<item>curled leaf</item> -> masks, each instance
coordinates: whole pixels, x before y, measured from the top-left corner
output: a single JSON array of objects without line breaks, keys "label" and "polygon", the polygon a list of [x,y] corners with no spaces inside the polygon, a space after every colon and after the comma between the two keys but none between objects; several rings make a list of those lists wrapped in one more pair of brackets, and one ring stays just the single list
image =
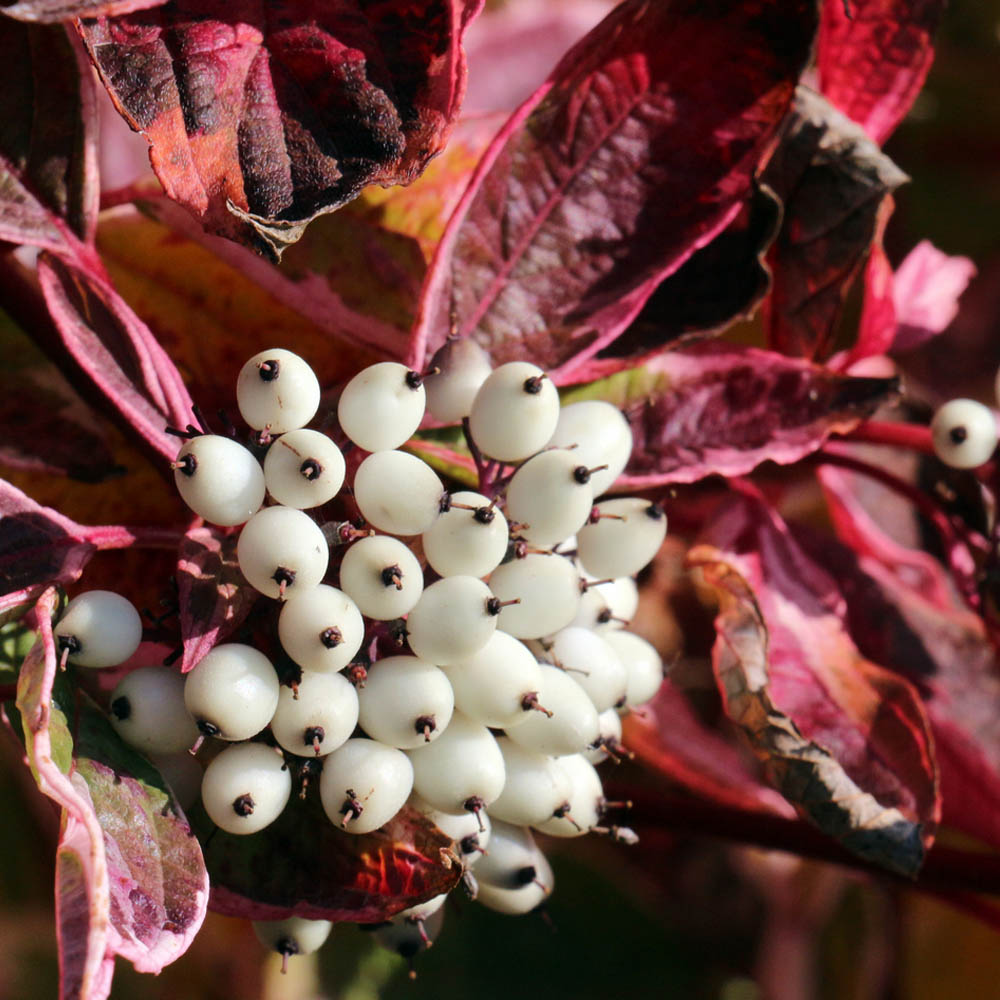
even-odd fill
[{"label": "curled leaf", "polygon": [[367,183],[402,184],[414,179],[446,142],[464,93],[465,66],[460,44],[462,34],[482,0],[425,0],[401,5],[393,2],[330,4],[315,0],[297,0],[234,6],[221,0],[176,0],[155,10],[82,22],[79,30],[120,113],[149,140],[152,164],[168,195],[190,209],[208,229],[279,258],[283,248],[300,237],[308,222],[353,198]]},{"label": "curled leaf", "polygon": [[786,206],[781,231],[767,258],[774,272],[774,288],[768,305],[770,342],[777,350],[822,361],[830,352],[833,329],[848,289],[892,206],[885,197],[908,178],[858,126],[807,87],[797,89],[791,120],[764,177]]},{"label": "curled leaf", "polygon": [[181,541],[177,569],[178,598],[183,646],[182,672],[189,671],[218,643],[233,633],[245,619],[259,595],[246,581],[240,571],[236,556],[237,534],[224,535],[212,526],[190,529]]},{"label": "curled leaf", "polygon": [[837,613],[841,599],[831,578],[796,546],[786,527],[757,500],[736,500],[712,526],[712,542],[696,546],[688,556],[720,602],[714,656],[717,677],[728,715],[743,728],[776,788],[808,817],[855,854],[898,873],[915,877],[932,842],[940,814],[940,796],[930,726],[915,690],[908,682],[863,658],[850,639]]},{"label": "curled leaf", "polygon": [[160,5],[166,0],[12,0],[6,0],[0,7],[0,12],[16,19],[32,22],[59,22],[84,17],[113,16]]},{"label": "curled leaf", "polygon": [[485,154],[444,235],[427,280],[410,355],[414,368],[441,344],[451,328],[484,344],[496,363],[526,357],[564,377],[625,330],[656,286],[731,223],[750,191],[754,173],[765,158],[809,53],[817,23],[816,5],[807,1],[704,4],[690,0],[625,0],[564,57],[543,86],[512,116]]}]

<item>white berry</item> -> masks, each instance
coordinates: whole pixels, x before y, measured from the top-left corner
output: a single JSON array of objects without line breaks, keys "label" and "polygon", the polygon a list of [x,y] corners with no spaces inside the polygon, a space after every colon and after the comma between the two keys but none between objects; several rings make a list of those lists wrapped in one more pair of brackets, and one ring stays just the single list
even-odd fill
[{"label": "white berry", "polygon": [[559,415],[559,397],[554,385],[541,369],[527,362],[511,362],[495,369],[484,381],[475,396],[469,418],[471,435],[477,446],[486,456],[506,462],[518,462],[542,449],[556,428]]},{"label": "white berry", "polygon": [[210,523],[222,526],[241,525],[260,509],[265,495],[265,475],[257,459],[244,447],[230,438],[217,435],[200,435],[189,440],[181,447],[174,465],[175,484],[183,500],[192,511]]},{"label": "white berry", "polygon": [[112,693],[110,700],[111,723],[120,736],[130,745],[146,753],[152,752],[168,754],[189,749],[198,740],[198,728],[185,705],[184,696],[185,678],[177,671],[161,666],[147,666],[131,672],[120,681]]},{"label": "white berry", "polygon": [[633,633],[623,629],[603,631],[602,636],[606,641],[618,654],[627,671],[627,682],[625,698],[625,704],[632,708],[641,705],[652,699],[659,689],[664,677],[663,662],[658,652],[648,641]]},{"label": "white berry", "polygon": [[621,498],[602,502],[598,506],[599,512],[606,516],[581,528],[577,534],[578,558],[586,571],[600,579],[630,576],[638,572],[653,559],[662,544],[667,528],[667,517],[659,506],[639,498]]},{"label": "white berry", "polygon": [[111,591],[93,590],[79,594],[70,601],[53,629],[54,636],[61,650],[66,652],[69,662],[85,667],[100,668],[120,665],[137,651],[142,637],[142,622],[136,609],[127,599]]},{"label": "white berry", "polygon": [[415,654],[432,663],[443,665],[471,657],[483,647],[496,630],[500,605],[488,586],[480,580],[469,576],[451,576],[438,581],[426,588],[408,616],[406,626],[409,645]]},{"label": "white berry", "polygon": [[423,549],[428,562],[433,569],[442,576],[463,575],[483,578],[499,565],[507,551],[509,536],[507,520],[498,508],[482,495],[474,492],[461,491],[449,496],[450,507],[438,516],[422,536]]},{"label": "white berry", "polygon": [[307,757],[326,755],[345,743],[352,733],[357,723],[359,714],[359,699],[355,687],[341,673],[316,673],[304,671],[296,691],[289,687],[281,687],[276,709],[270,723],[271,730],[278,743],[288,752]]},{"label": "white berry", "polygon": [[431,370],[438,369],[438,373],[428,375],[424,381],[427,397],[427,408],[436,419],[446,424],[456,423],[469,415],[477,392],[492,370],[488,354],[471,338],[449,340],[433,357],[429,366]]},{"label": "white berry", "polygon": [[536,638],[554,633],[569,624],[576,615],[581,598],[580,579],[577,570],[571,561],[563,556],[531,553],[502,564],[490,575],[489,584],[494,595],[502,602],[520,598],[521,603],[502,607],[497,627],[521,639]]},{"label": "white berry", "polygon": [[320,791],[323,807],[329,819],[348,832],[356,834],[368,833],[379,828],[392,819],[405,802],[412,790],[413,772],[410,762],[402,751],[371,739],[352,738],[326,758],[320,780]]},{"label": "white berry", "polygon": [[271,433],[279,434],[305,426],[317,412],[320,399],[320,385],[310,366],[299,356],[289,351],[277,348],[261,352],[245,363],[238,376],[236,392],[238,407],[247,425],[258,430],[269,429]]},{"label": "white berry", "polygon": [[360,724],[368,735],[388,745],[403,749],[417,747],[440,737],[450,722],[454,705],[454,697],[448,678],[438,667],[415,656],[393,656],[376,661],[368,670],[365,686],[360,693]]},{"label": "white berry", "polygon": [[539,702],[553,713],[551,717],[541,712],[527,713],[529,717],[509,731],[508,736],[517,743],[543,754],[560,755],[583,752],[595,742],[599,734],[598,714],[591,700],[570,675],[557,667],[541,664],[542,681],[539,693]]},{"label": "white berry", "polygon": [[425,408],[425,391],[420,377],[399,363],[383,362],[368,367],[353,377],[343,390],[338,405],[338,419],[342,429],[349,439],[366,451],[373,452],[397,448],[409,439],[420,424]]},{"label": "white berry", "polygon": [[357,469],[353,486],[356,501],[363,516],[373,527],[394,535],[410,536],[420,534],[428,529],[440,512],[441,499],[445,491],[439,478],[427,464],[415,456],[399,451],[378,451],[368,456]]},{"label": "white berry", "polygon": [[976,468],[989,460],[996,449],[998,438],[996,420],[992,410],[980,403],[970,399],[955,399],[946,403],[936,411],[931,424],[931,432],[934,449],[939,459],[948,466],[960,469]]},{"label": "white berry", "polygon": [[581,464],[591,468],[607,464],[608,468],[592,473],[591,484],[594,496],[600,496],[611,486],[624,469],[631,454],[633,437],[630,425],[621,412],[611,404],[603,401],[590,400],[568,404],[562,407],[556,429],[548,443],[550,447],[571,448]]},{"label": "white berry", "polygon": [[266,949],[276,952],[284,958],[296,955],[309,955],[318,950],[329,938],[333,925],[330,921],[292,917],[281,921],[253,921],[253,927],[257,938]]},{"label": "white berry", "polygon": [[399,540],[385,536],[373,536],[355,541],[344,554],[340,571],[340,586],[351,597],[363,615],[378,620],[391,620],[407,614],[418,601],[423,591],[423,571],[420,564],[407,546]]},{"label": "white berry", "polygon": [[589,469],[573,451],[554,449],[540,453],[523,464],[513,476],[507,490],[507,515],[510,520],[522,524],[518,534],[526,540],[540,547],[555,545],[574,533],[585,524],[593,506],[593,491]]},{"label": "white berry", "polygon": [[570,784],[568,777],[556,764],[554,758],[523,747],[506,737],[499,737],[497,741],[503,755],[506,779],[502,793],[489,807],[491,817],[518,825],[532,825],[545,822],[563,807],[568,807]]},{"label": "white berry", "polygon": [[318,431],[302,428],[282,435],[273,442],[266,455],[263,466],[266,488],[275,501],[283,505],[299,509],[310,509],[323,505],[337,495],[344,481],[345,463],[342,453],[334,441]]},{"label": "white berry", "polygon": [[599,776],[593,766],[584,756],[578,754],[555,758],[555,765],[564,775],[569,785],[568,808],[564,815],[552,817],[542,823],[534,824],[538,831],[551,835],[565,837],[576,837],[584,834],[599,824],[604,801],[602,784]]},{"label": "white berry", "polygon": [[209,817],[221,829],[234,834],[251,834],[263,829],[278,817],[286,805],[291,793],[291,776],[279,752],[260,743],[243,743],[226,748],[206,768],[202,783],[202,802]]},{"label": "white berry", "polygon": [[260,511],[244,526],[237,544],[237,556],[242,573],[255,589],[272,598],[283,598],[312,589],[322,581],[328,565],[329,549],[321,529],[304,511],[276,505]]},{"label": "white berry", "polygon": [[354,601],[339,589],[321,584],[309,590],[296,593],[283,605],[278,621],[278,634],[283,649],[303,670],[323,672],[336,672],[348,665],[360,648],[365,635],[362,615]]}]

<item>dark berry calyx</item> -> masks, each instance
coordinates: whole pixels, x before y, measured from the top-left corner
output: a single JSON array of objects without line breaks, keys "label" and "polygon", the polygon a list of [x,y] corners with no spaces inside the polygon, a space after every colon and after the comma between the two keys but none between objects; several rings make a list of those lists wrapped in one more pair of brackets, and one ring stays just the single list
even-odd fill
[{"label": "dark berry calyx", "polygon": [[533,883],[537,877],[537,869],[533,866],[529,865],[521,868],[514,872],[512,876],[512,880],[515,886],[520,887]]},{"label": "dark berry calyx", "polygon": [[325,737],[325,729],[321,726],[313,726],[304,730],[303,735],[303,745],[312,747],[317,755],[319,755],[321,745]]},{"label": "dark berry calyx", "polygon": [[339,627],[331,626],[319,634],[320,641],[323,646],[328,649],[333,649],[340,645],[343,641],[343,635]]},{"label": "dark berry calyx", "polygon": [[403,573],[398,564],[385,567],[381,572],[381,579],[385,587],[393,586],[400,592],[403,588]]},{"label": "dark berry calyx", "polygon": [[311,482],[319,479],[323,472],[323,467],[318,461],[312,458],[308,458],[301,463],[299,471],[306,480]]},{"label": "dark berry calyx", "polygon": [[491,505],[477,508],[474,512],[473,516],[476,521],[482,524],[487,525],[494,521],[496,514],[494,507]]},{"label": "dark berry calyx", "polygon": [[465,836],[459,842],[459,847],[462,854],[472,854],[480,849],[478,834],[473,833]]},{"label": "dark berry calyx", "polygon": [[132,714],[131,704],[128,698],[124,695],[118,697],[111,703],[110,708],[112,713],[118,720],[123,721],[127,720]]},{"label": "dark berry calyx", "polygon": [[573,478],[578,484],[583,485],[588,483],[591,478],[591,471],[585,466],[581,465],[574,468],[573,473]]},{"label": "dark berry calyx", "polygon": [[521,603],[521,599],[517,598],[506,601],[502,601],[494,595],[486,600],[486,612],[491,616],[498,616],[504,607]]},{"label": "dark berry calyx", "polygon": [[645,510],[645,514],[653,520],[661,520],[665,515],[663,508],[658,504],[652,502]]},{"label": "dark berry calyx", "polygon": [[962,444],[968,439],[968,429],[963,425],[959,425],[950,429],[949,433],[949,437],[952,443],[957,446]]},{"label": "dark berry calyx", "polygon": [[75,655],[81,652],[83,647],[81,643],[77,637],[73,635],[61,635],[57,637],[57,643],[60,651],[69,655]]},{"label": "dark berry calyx", "polygon": [[221,728],[217,725],[207,720],[201,719],[197,719],[196,725],[200,733],[208,737],[215,737],[221,735]]},{"label": "dark berry calyx", "polygon": [[423,383],[425,376],[417,371],[409,370],[404,377],[404,380],[407,386],[412,390],[416,391]]},{"label": "dark berry calyx", "polygon": [[196,457],[192,454],[188,453],[177,460],[173,465],[176,470],[186,477],[193,477],[197,471],[198,465]]},{"label": "dark berry calyx", "polygon": [[242,794],[233,801],[232,807],[235,814],[241,817],[245,817],[250,816],[254,812],[255,804],[251,794]]},{"label": "dark berry calyx", "polygon": [[523,385],[524,391],[529,394],[536,395],[541,392],[543,380],[546,378],[545,372],[538,375],[527,378]]},{"label": "dark berry calyx", "polygon": [[258,373],[261,380],[265,382],[272,382],[278,378],[280,370],[280,364],[278,360],[274,359],[269,359],[261,362],[258,366]]},{"label": "dark berry calyx", "polygon": [[423,735],[425,742],[430,742],[432,733],[436,731],[437,727],[436,720],[433,715],[422,715],[415,720],[414,728],[417,733]]}]

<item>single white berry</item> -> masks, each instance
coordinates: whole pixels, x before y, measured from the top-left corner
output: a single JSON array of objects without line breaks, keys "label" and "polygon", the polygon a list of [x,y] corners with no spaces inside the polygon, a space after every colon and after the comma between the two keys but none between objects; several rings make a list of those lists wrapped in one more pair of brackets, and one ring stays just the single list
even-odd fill
[{"label": "single white berry", "polygon": [[426,901],[407,908],[399,912],[395,917],[420,923],[424,922],[441,909],[447,899],[448,893],[442,893]]},{"label": "single white berry", "polygon": [[634,707],[644,704],[653,698],[661,686],[664,675],[663,661],[656,649],[648,641],[633,633],[623,629],[605,631],[602,636],[617,653],[626,669],[627,677],[625,704],[629,707]]},{"label": "single white berry", "polygon": [[931,434],[935,452],[941,461],[952,468],[965,469],[976,468],[989,460],[996,449],[998,438],[996,419],[993,411],[979,402],[969,399],[953,399],[942,406],[936,411],[931,424]]},{"label": "single white berry", "polygon": [[423,571],[417,559],[403,542],[386,536],[373,536],[355,541],[345,552],[340,569],[340,586],[353,600],[363,615],[373,619],[386,621],[406,615],[419,600],[423,590]]},{"label": "single white berry", "polygon": [[452,576],[439,580],[426,588],[408,616],[406,626],[408,643],[415,654],[431,663],[442,665],[470,658],[483,647],[496,630],[501,604],[484,582],[471,576]]},{"label": "single white berry", "polygon": [[232,834],[252,834],[268,826],[281,814],[291,794],[291,776],[280,752],[261,743],[241,743],[225,749],[211,761],[205,771],[202,782],[202,802],[209,817],[218,827]]},{"label": "single white berry", "polygon": [[494,737],[487,728],[455,711],[448,727],[437,740],[406,752],[414,767],[414,790],[428,803],[444,812],[457,813],[465,811],[476,813],[489,806],[501,793],[504,782],[503,757]]},{"label": "single white berry", "polygon": [[303,511],[276,505],[260,511],[243,527],[237,545],[237,555],[241,572],[255,589],[272,598],[283,598],[312,589],[321,582],[326,572],[329,556],[328,546],[320,527]]},{"label": "single white berry", "polygon": [[288,752],[304,757],[321,756],[328,754],[346,742],[353,732],[359,718],[359,701],[356,689],[346,677],[339,673],[317,673],[304,671],[296,690],[283,686],[280,691],[277,707],[270,723],[271,730],[278,743]]},{"label": "single white berry", "polygon": [[320,793],[323,807],[330,820],[349,833],[362,834],[378,829],[394,817],[409,796],[413,786],[413,770],[407,756],[401,751],[371,739],[353,738],[325,758],[320,784]]},{"label": "single white berry", "polygon": [[615,751],[621,747],[622,731],[622,724],[620,712],[612,708],[599,713],[599,734],[594,746],[583,751],[583,756],[592,764],[596,765],[602,763],[612,757],[608,750]]},{"label": "single white berry", "polygon": [[297,955],[309,955],[318,950],[329,938],[333,925],[331,921],[292,917],[281,921],[253,921],[253,929],[258,939],[264,947],[281,955],[283,960],[283,967],[288,958]]},{"label": "single white berry", "polygon": [[556,764],[554,758],[523,747],[504,736],[496,739],[503,755],[506,779],[502,793],[489,807],[491,818],[517,825],[533,825],[545,822],[558,812],[569,807],[570,783],[568,777]]},{"label": "single white berry", "polygon": [[535,545],[543,547],[557,544],[580,529],[586,522],[593,506],[593,493],[590,470],[573,451],[553,449],[541,453],[528,460],[515,472],[507,488],[507,517],[523,526],[518,529],[519,536]]},{"label": "single white berry", "polygon": [[239,411],[248,425],[257,430],[269,429],[272,434],[279,434],[303,427],[312,419],[318,409],[320,398],[320,386],[312,369],[301,357],[287,350],[276,348],[259,353],[246,362],[238,375],[236,392]]},{"label": "single white berry", "polygon": [[542,681],[538,699],[553,715],[533,711],[526,720],[509,730],[508,737],[523,746],[541,753],[556,756],[583,752],[595,742],[599,734],[598,714],[591,700],[569,674],[554,666],[541,664]]},{"label": "single white berry", "polygon": [[544,903],[554,889],[554,875],[548,861],[540,849],[536,849],[531,865],[520,869],[521,877],[527,879],[529,874],[533,873],[532,877],[520,887],[510,888],[498,886],[488,882],[480,881],[477,902],[497,912],[508,915],[523,915],[532,911]]},{"label": "single white berry", "polygon": [[352,378],[344,388],[338,404],[338,419],[341,427],[349,439],[366,451],[375,452],[397,448],[409,439],[419,426],[425,410],[425,392],[421,376],[398,363],[384,362],[367,367]]},{"label": "single white berry", "polygon": [[278,634],[283,650],[304,670],[322,672],[336,672],[348,665],[360,648],[365,634],[363,618],[355,602],[340,589],[321,584],[309,590],[295,593],[283,604],[278,621]]},{"label": "single white berry", "polygon": [[560,448],[572,448],[580,463],[589,468],[607,465],[606,469],[593,472],[591,483],[594,496],[600,496],[611,486],[625,468],[632,451],[633,437],[630,425],[620,410],[605,401],[590,400],[568,404],[561,408],[557,425],[548,446]]},{"label": "single white berry", "polygon": [[222,526],[233,526],[245,523],[263,504],[265,493],[265,476],[260,464],[250,451],[232,439],[217,435],[199,435],[184,443],[173,465],[175,482],[182,499],[192,511],[210,523]]},{"label": "single white berry", "polygon": [[504,606],[499,615],[498,628],[524,640],[549,635],[568,625],[576,615],[581,598],[580,578],[572,561],[562,556],[530,553],[522,558],[513,559],[500,565],[489,577],[490,590],[503,603],[519,598],[521,603]]},{"label": "single white berry", "polygon": [[444,488],[436,473],[422,460],[405,452],[395,451],[378,451],[368,456],[358,467],[353,486],[355,498],[362,515],[376,529],[395,535],[410,536],[420,534],[428,529],[439,514]]},{"label": "single white berry", "polygon": [[547,860],[537,846],[529,829],[496,820],[493,824],[489,854],[478,863],[476,874],[479,890],[478,900],[490,908],[509,914],[520,914],[529,912],[540,904],[550,893],[554,884],[553,874]]},{"label": "single white berry", "polygon": [[555,758],[555,765],[563,774],[569,786],[568,808],[564,814],[534,825],[538,831],[554,836],[576,837],[584,834],[599,824],[604,803],[604,796],[601,780],[593,766],[584,756],[577,754]]},{"label": "single white berry", "polygon": [[506,462],[517,462],[529,457],[543,448],[556,428],[559,415],[559,398],[555,386],[540,368],[527,362],[512,362],[498,367],[484,380],[474,399],[469,417],[471,436],[482,453],[491,458]]},{"label": "single white berry", "polygon": [[69,602],[53,629],[53,634],[60,649],[70,662],[83,667],[101,668],[120,665],[137,651],[142,637],[142,624],[139,614],[130,601],[113,591],[93,590],[79,594]]},{"label": "single white berry", "polygon": [[273,666],[266,656],[250,646],[237,643],[216,645],[185,677],[184,703],[203,734],[231,741],[245,740],[255,735],[268,725],[277,706],[279,695],[279,681]]},{"label": "single white berry", "polygon": [[442,667],[452,685],[456,706],[467,716],[489,727],[504,729],[521,723],[532,711],[539,710],[537,697],[541,682],[541,671],[535,656],[522,642],[505,632],[497,630],[482,648],[472,656]]},{"label": "single white berry", "polygon": [[497,507],[481,494],[462,490],[448,497],[448,506],[422,535],[424,553],[430,566],[442,576],[464,575],[483,578],[499,565],[507,551],[509,536],[507,520]]},{"label": "single white berry", "polygon": [[374,926],[374,937],[379,946],[400,956],[410,964],[411,977],[415,977],[413,961],[418,954],[430,946],[439,934],[444,920],[445,909],[441,906],[425,921],[416,921],[396,915],[387,922]]},{"label": "single white berry", "polygon": [[272,443],[265,457],[263,469],[267,490],[275,501],[283,505],[299,509],[309,509],[323,505],[337,495],[343,483],[345,474],[345,461],[339,448],[333,440],[318,431],[302,428],[282,435]]},{"label": "single white berry", "polygon": [[184,696],[185,681],[183,676],[175,670],[160,666],[146,666],[131,672],[120,681],[112,693],[109,704],[112,725],[126,743],[146,753],[154,752],[167,754],[187,750],[198,740],[198,728],[185,705]]},{"label": "single white berry", "polygon": [[622,628],[635,617],[639,602],[639,591],[634,579],[630,576],[617,577],[610,581],[596,582],[597,579],[584,571],[584,579],[594,584],[588,587],[587,593],[597,593],[606,602],[607,610],[606,617],[599,613],[597,627],[601,631]]},{"label": "single white berry", "polygon": [[578,557],[584,569],[598,578],[613,578],[633,575],[638,572],[654,558],[666,534],[667,519],[663,509],[649,501],[638,498],[621,498],[600,503],[597,509],[603,517],[586,525],[577,533]]},{"label": "single white berry", "polygon": [[547,659],[559,666],[587,693],[599,713],[609,708],[624,704],[628,677],[626,668],[615,649],[599,635],[589,629],[577,626],[569,626],[555,634],[548,646]]},{"label": "single white berry", "polygon": [[360,694],[360,724],[367,734],[385,744],[403,749],[417,747],[440,737],[450,722],[454,705],[453,691],[447,677],[439,668],[415,656],[392,656],[376,661],[368,670],[365,685]]},{"label": "single white berry", "polygon": [[486,351],[470,338],[448,340],[435,354],[431,360],[429,367],[432,372],[437,369],[437,373],[429,374],[424,381],[427,397],[427,408],[438,421],[447,424],[457,423],[469,415],[477,392],[492,370],[491,362]]}]

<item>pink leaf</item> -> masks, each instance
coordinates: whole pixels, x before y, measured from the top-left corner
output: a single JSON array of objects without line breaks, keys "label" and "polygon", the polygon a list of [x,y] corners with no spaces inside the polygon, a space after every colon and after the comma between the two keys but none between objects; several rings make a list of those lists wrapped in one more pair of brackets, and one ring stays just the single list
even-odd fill
[{"label": "pink leaf", "polygon": [[620,485],[634,490],[669,482],[694,482],[709,475],[740,476],[767,460],[789,465],[819,448],[830,434],[846,432],[869,415],[897,389],[894,379],[854,378],[778,354],[719,342],[707,342],[662,353],[639,369],[607,383],[606,389],[584,389],[579,396],[602,396],[627,409],[635,440],[632,457]]},{"label": "pink leaf", "polygon": [[764,176],[786,207],[781,231],[767,258],[774,271],[774,288],[768,304],[769,338],[771,345],[782,352],[822,360],[829,356],[834,326],[848,290],[891,207],[884,199],[907,178],[859,127],[813,91],[799,87],[790,124]]},{"label": "pink leaf", "polygon": [[245,619],[259,595],[243,578],[236,559],[237,534],[223,535],[214,527],[202,527],[189,530],[181,543],[177,571],[178,595],[183,646],[182,673],[191,670],[213,646],[233,633]]},{"label": "pink leaf", "polygon": [[5,122],[0,143],[0,239],[19,244],[28,244],[95,261],[86,244],[92,241],[99,197],[96,145],[97,124],[94,81],[85,57],[63,27],[28,25],[0,17],[0,87],[5,96]]},{"label": "pink leaf", "polygon": [[160,456],[172,460],[177,456],[178,442],[163,430],[167,424],[183,427],[192,419],[191,400],[178,371],[149,330],[105,280],[48,256],[39,258],[39,277],[48,307],[61,335],[63,345],[85,376],[90,379],[146,445]]},{"label": "pink leaf", "polygon": [[890,349],[895,335],[896,321],[893,288],[893,271],[883,245],[884,229],[894,206],[894,199],[889,195],[883,204],[882,221],[870,250],[864,273],[864,296],[857,340],[840,367],[847,370],[857,360],[886,353]]},{"label": "pink leaf", "polygon": [[755,170],[764,161],[810,47],[817,20],[813,3],[765,1],[706,6],[689,0],[654,3],[626,0],[564,57],[545,84],[512,117],[484,156],[441,242],[426,285],[409,361],[415,368],[442,343],[453,322],[461,335],[474,335],[499,362],[526,357],[565,376],[626,329],[656,285],[727,226],[748,196]]},{"label": "pink leaf", "polygon": [[709,540],[690,552],[689,564],[699,567],[720,600],[715,660],[719,684],[729,716],[741,725],[780,791],[823,829],[864,859],[912,877],[918,872],[938,826],[941,804],[930,726],[916,691],[908,682],[864,658],[852,642],[840,617],[844,602],[833,579],[796,544],[786,526],[759,500],[745,497],[733,502],[710,526]]},{"label": "pink leaf", "polygon": [[962,256],[950,256],[937,249],[928,240],[922,240],[907,256],[896,271],[892,286],[892,294],[896,323],[895,337],[890,347],[895,353],[914,349],[932,337],[946,330],[957,314],[959,306],[958,300],[976,273],[976,267],[970,259]]},{"label": "pink leaf", "polygon": [[331,4],[316,0],[234,4],[219,0],[179,0],[155,11],[80,22],[82,36],[120,113],[149,140],[152,164],[168,195],[188,207],[211,231],[250,245],[275,258],[300,236],[308,222],[350,200],[368,183],[394,184],[411,182],[446,142],[464,93],[465,65],[460,42],[465,28],[481,7],[481,0],[422,0],[401,5],[393,0]]},{"label": "pink leaf", "polygon": [[825,0],[817,56],[821,91],[832,103],[865,129],[880,146],[902,121],[921,88],[933,59],[932,39],[945,6],[945,0],[851,0],[849,18],[841,0]]}]

